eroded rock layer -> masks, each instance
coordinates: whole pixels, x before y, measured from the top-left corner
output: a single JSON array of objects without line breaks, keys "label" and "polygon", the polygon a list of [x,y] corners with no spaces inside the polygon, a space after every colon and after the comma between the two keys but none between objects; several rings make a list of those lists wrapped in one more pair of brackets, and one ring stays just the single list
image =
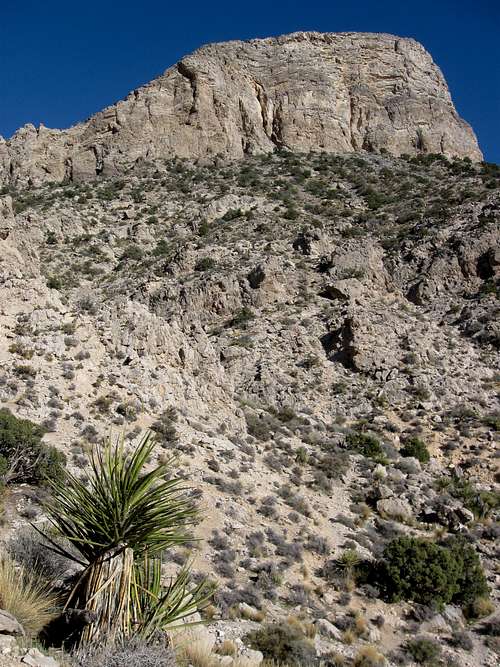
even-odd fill
[{"label": "eroded rock layer", "polygon": [[133,92],[125,99],[97,114],[85,122],[63,131],[28,125],[22,128],[7,143],[0,139],[0,182],[21,185],[39,184],[46,181],[85,180],[100,175],[109,176],[122,173],[136,161],[171,157],[202,158],[219,154],[232,158],[273,151],[277,147],[298,151],[353,152],[386,150],[393,154],[437,153],[480,160],[482,156],[473,131],[457,114],[442,74],[425,49],[416,41],[384,34],[300,32],[276,38],[236,41],[205,46],[180,61],[155,80]]}]

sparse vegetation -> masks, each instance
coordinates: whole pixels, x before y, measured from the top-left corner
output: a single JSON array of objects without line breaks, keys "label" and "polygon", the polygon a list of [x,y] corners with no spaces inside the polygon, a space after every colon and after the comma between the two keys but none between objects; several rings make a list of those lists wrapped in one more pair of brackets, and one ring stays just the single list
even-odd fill
[{"label": "sparse vegetation", "polygon": [[[497,219],[498,167],[427,155],[396,159],[380,151],[361,155],[297,154],[284,150],[233,162],[213,156],[206,165],[188,160],[151,158],[120,178],[97,177],[95,182],[44,185],[27,189],[7,188],[17,211],[33,212],[32,262],[41,257],[40,300],[26,302],[17,316],[5,315],[0,398],[23,422],[29,417],[43,449],[53,442],[70,451],[68,466],[81,485],[71,500],[85,510],[85,521],[104,515],[102,503],[90,513],[90,494],[116,488],[97,477],[88,452],[103,453],[107,420],[119,428],[131,423],[122,451],[131,455],[143,426],[151,424],[158,445],[143,462],[146,475],[159,464],[166,471],[158,486],[175,478],[191,506],[202,498],[211,518],[212,537],[202,549],[186,535],[163,556],[131,552],[93,526],[84,537],[98,543],[92,548],[45,531],[58,547],[57,554],[39,545],[47,540],[17,528],[23,522],[43,523],[41,503],[48,493],[36,464],[29,474],[12,477],[8,457],[0,458],[0,474],[8,483],[3,520],[17,531],[7,544],[14,561],[49,582],[64,577],[64,604],[71,570],[77,568],[89,585],[76,590],[69,606],[84,605],[93,585],[110,583],[96,595],[95,605],[119,608],[118,581],[146,595],[129,603],[135,628],[161,626],[173,609],[154,606],[168,589],[168,577],[160,583],[160,571],[176,573],[195,558],[220,584],[212,605],[202,608],[204,620],[232,620],[231,632],[252,622],[268,652],[264,665],[315,664],[311,646],[317,620],[327,618],[337,629],[321,633],[323,643],[340,633],[342,655],[324,657],[325,664],[365,667],[383,664],[385,648],[370,647],[385,619],[374,608],[378,596],[393,604],[383,631],[404,644],[387,659],[453,663],[458,651],[494,652],[496,626],[484,618],[493,611],[495,592],[489,598],[485,575],[493,582],[499,500],[494,469],[499,418],[495,407],[500,379],[496,366],[498,307],[494,249]],[[92,667],[139,662],[156,667],[172,659],[145,629],[146,640],[119,639],[116,647],[84,644],[78,659]],[[447,652],[431,658],[425,644],[415,643],[413,658],[394,619],[404,614],[405,630],[415,641],[415,628],[448,602],[461,607],[474,632],[454,630],[440,639]],[[217,643],[216,655],[194,642],[176,656],[181,666],[214,667],[224,654],[243,666],[239,640],[232,646]],[[195,572],[185,590],[196,590],[204,575]],[[188,489],[191,469],[201,488]],[[460,219],[460,244],[452,230]],[[86,567],[67,560],[67,550]]]},{"label": "sparse vegetation", "polygon": [[375,436],[360,432],[352,432],[347,435],[346,443],[349,448],[361,454],[366,457],[369,457],[376,461],[385,462],[386,458],[380,442]]},{"label": "sparse vegetation", "polygon": [[419,664],[430,665],[434,664],[434,661],[441,655],[441,646],[435,641],[424,637],[420,638],[418,637],[407,642],[406,647],[407,650],[415,662]]}]

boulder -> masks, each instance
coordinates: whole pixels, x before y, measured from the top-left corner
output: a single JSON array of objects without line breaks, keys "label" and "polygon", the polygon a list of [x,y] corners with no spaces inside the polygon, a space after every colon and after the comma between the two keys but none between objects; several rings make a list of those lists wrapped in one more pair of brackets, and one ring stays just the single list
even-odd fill
[{"label": "boulder", "polygon": [[4,610],[0,610],[0,634],[10,635],[15,636],[24,636],[25,633],[23,628],[14,616],[8,612]]},{"label": "boulder", "polygon": [[329,621],[323,618],[319,619],[315,622],[315,626],[319,634],[334,640],[337,641],[342,641],[342,632]]},{"label": "boulder", "polygon": [[59,667],[59,663],[53,658],[45,655],[35,648],[31,648],[20,661],[32,667]]},{"label": "boulder", "polygon": [[388,518],[403,521],[411,519],[413,515],[412,508],[406,500],[399,498],[386,498],[378,501],[376,505],[379,513]]},{"label": "boulder", "polygon": [[239,657],[239,664],[242,667],[258,667],[263,661],[264,657],[262,652],[248,648],[244,648],[241,653]]}]

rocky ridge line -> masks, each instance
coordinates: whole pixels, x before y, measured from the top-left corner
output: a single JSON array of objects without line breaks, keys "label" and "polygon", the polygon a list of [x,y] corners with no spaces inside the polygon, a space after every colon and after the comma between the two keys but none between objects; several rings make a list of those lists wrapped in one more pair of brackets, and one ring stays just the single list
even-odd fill
[{"label": "rocky ridge line", "polygon": [[152,82],[134,91],[125,99],[67,130],[55,130],[26,124],[7,142],[0,137],[0,183],[19,186],[39,185],[45,182],[79,181],[122,174],[135,162],[176,157],[199,159],[219,155],[233,159],[283,148],[295,151],[323,151],[335,153],[387,151],[395,155],[433,153],[481,160],[482,156],[472,129],[459,117],[453,105],[444,77],[426,50],[416,40],[383,34],[299,32],[275,38],[234,41],[204,46],[186,57]]}]

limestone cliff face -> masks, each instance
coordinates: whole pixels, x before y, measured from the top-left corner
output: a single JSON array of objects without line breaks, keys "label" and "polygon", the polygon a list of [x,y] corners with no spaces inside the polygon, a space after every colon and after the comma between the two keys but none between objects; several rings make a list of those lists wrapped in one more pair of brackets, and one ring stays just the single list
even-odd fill
[{"label": "limestone cliff face", "polygon": [[205,46],[182,60],[157,79],[86,121],[65,131],[27,126],[19,130],[9,142],[0,142],[0,181],[24,184],[70,179],[79,180],[122,172],[138,159],[153,160],[164,157],[202,158],[219,154],[233,158],[283,147],[291,150],[341,152],[386,150],[393,154],[429,152],[480,160],[482,156],[472,129],[457,115],[444,78],[426,50],[416,41],[384,34],[303,32],[274,38],[230,42]]}]

